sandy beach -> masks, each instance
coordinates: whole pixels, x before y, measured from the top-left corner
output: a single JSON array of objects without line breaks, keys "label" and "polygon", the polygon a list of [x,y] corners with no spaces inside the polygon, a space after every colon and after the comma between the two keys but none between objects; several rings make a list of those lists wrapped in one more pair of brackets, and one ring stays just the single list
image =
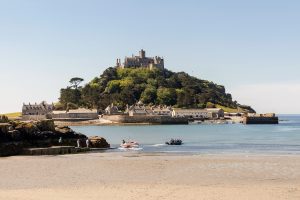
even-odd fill
[{"label": "sandy beach", "polygon": [[0,199],[12,200],[10,199],[27,200],[54,199],[58,200],[65,199],[87,199],[91,200],[108,199],[197,199],[221,199],[227,200],[244,199],[269,200],[278,199],[296,200],[300,199],[300,156],[285,155],[281,156],[257,155],[177,155],[130,153],[91,153],[87,154],[52,156],[42,156],[32,157],[20,156],[0,158]]}]

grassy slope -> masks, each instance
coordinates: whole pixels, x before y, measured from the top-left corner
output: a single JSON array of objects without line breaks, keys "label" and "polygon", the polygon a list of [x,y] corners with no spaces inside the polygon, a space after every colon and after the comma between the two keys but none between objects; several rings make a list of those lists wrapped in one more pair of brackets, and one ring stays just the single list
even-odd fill
[{"label": "grassy slope", "polygon": [[16,118],[21,117],[22,113],[21,115],[21,112],[16,112],[12,113],[0,114],[0,115],[4,115],[8,117],[9,118]]},{"label": "grassy slope", "polygon": [[232,113],[236,113],[239,111],[236,109],[227,107],[220,105],[217,104],[216,107],[219,108],[223,109],[224,111],[225,112]]}]

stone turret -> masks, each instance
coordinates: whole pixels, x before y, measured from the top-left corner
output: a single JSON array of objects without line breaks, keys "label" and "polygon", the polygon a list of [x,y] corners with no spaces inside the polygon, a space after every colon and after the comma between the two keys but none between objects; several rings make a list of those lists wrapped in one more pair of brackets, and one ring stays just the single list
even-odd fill
[{"label": "stone turret", "polygon": [[116,62],[116,67],[121,67],[121,59],[117,59]]},{"label": "stone turret", "polygon": [[146,55],[144,50],[142,48],[139,52],[140,58],[145,58],[146,56],[144,55]]}]

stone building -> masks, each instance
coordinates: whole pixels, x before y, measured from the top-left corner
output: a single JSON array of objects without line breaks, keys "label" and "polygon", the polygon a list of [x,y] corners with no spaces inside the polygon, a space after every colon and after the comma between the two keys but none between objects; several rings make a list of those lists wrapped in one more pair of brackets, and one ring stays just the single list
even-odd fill
[{"label": "stone building", "polygon": [[127,108],[125,112],[125,114],[127,114],[130,116],[142,115],[159,116],[171,116],[172,114],[172,107],[162,106],[153,106],[151,107],[144,104],[140,101],[139,102],[131,106],[127,106]]},{"label": "stone building", "polygon": [[148,115],[153,115],[153,114],[152,110],[148,107],[147,107],[143,105],[137,104],[135,105],[129,106],[126,111],[125,113],[128,113],[129,116],[133,116]]},{"label": "stone building", "polygon": [[116,67],[125,68],[137,68],[142,67],[150,69],[157,68],[163,69],[164,67],[164,59],[158,56],[152,57],[146,57],[146,52],[142,49],[143,50],[139,51],[139,55],[137,56],[132,55],[132,57],[125,57],[124,63],[122,65],[121,60],[122,59],[117,59],[116,66]]},{"label": "stone building", "polygon": [[218,119],[224,117],[224,113],[223,109],[218,108],[214,108],[210,109],[211,108],[208,108],[204,109],[173,109],[172,114],[173,117],[186,117],[196,119]]},{"label": "stone building", "polygon": [[205,109],[173,109],[172,114],[173,117],[184,117],[196,119],[207,119],[212,117],[209,112]]},{"label": "stone building", "polygon": [[27,104],[23,103],[22,110],[22,120],[39,120],[51,118],[51,115],[54,109],[54,105],[52,104],[48,104],[44,101],[39,104],[35,103],[36,104]]},{"label": "stone building", "polygon": [[207,111],[211,113],[213,119],[214,118],[223,118],[224,116],[224,110],[220,108],[206,108]]},{"label": "stone building", "polygon": [[60,121],[79,121],[90,120],[99,119],[98,113],[97,109],[90,109],[80,108],[78,109],[71,110],[65,111],[67,110],[61,111],[53,111],[52,118],[53,120]]},{"label": "stone building", "polygon": [[171,116],[172,114],[173,109],[170,107],[163,106],[159,106],[157,107],[152,107],[151,109],[154,115],[160,115],[167,116]]},{"label": "stone building", "polygon": [[113,103],[112,104],[107,106],[105,110],[105,114],[110,115],[112,115],[121,114],[121,113],[116,105],[115,107]]},{"label": "stone building", "polygon": [[44,115],[52,113],[53,109],[54,109],[54,105],[52,104],[48,104],[44,101],[39,104],[35,103],[36,104],[25,104],[24,102],[22,109],[22,115]]}]

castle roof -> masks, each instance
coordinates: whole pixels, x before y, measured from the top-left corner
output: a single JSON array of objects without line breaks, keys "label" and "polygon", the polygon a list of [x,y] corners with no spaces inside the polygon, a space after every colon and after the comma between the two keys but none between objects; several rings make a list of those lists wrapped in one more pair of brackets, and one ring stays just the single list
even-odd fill
[{"label": "castle roof", "polygon": [[39,104],[34,103],[36,104],[30,104],[30,103],[26,105],[27,104],[23,104],[22,110],[52,110],[54,109],[54,105],[52,104],[48,104],[45,102],[43,102]]}]

